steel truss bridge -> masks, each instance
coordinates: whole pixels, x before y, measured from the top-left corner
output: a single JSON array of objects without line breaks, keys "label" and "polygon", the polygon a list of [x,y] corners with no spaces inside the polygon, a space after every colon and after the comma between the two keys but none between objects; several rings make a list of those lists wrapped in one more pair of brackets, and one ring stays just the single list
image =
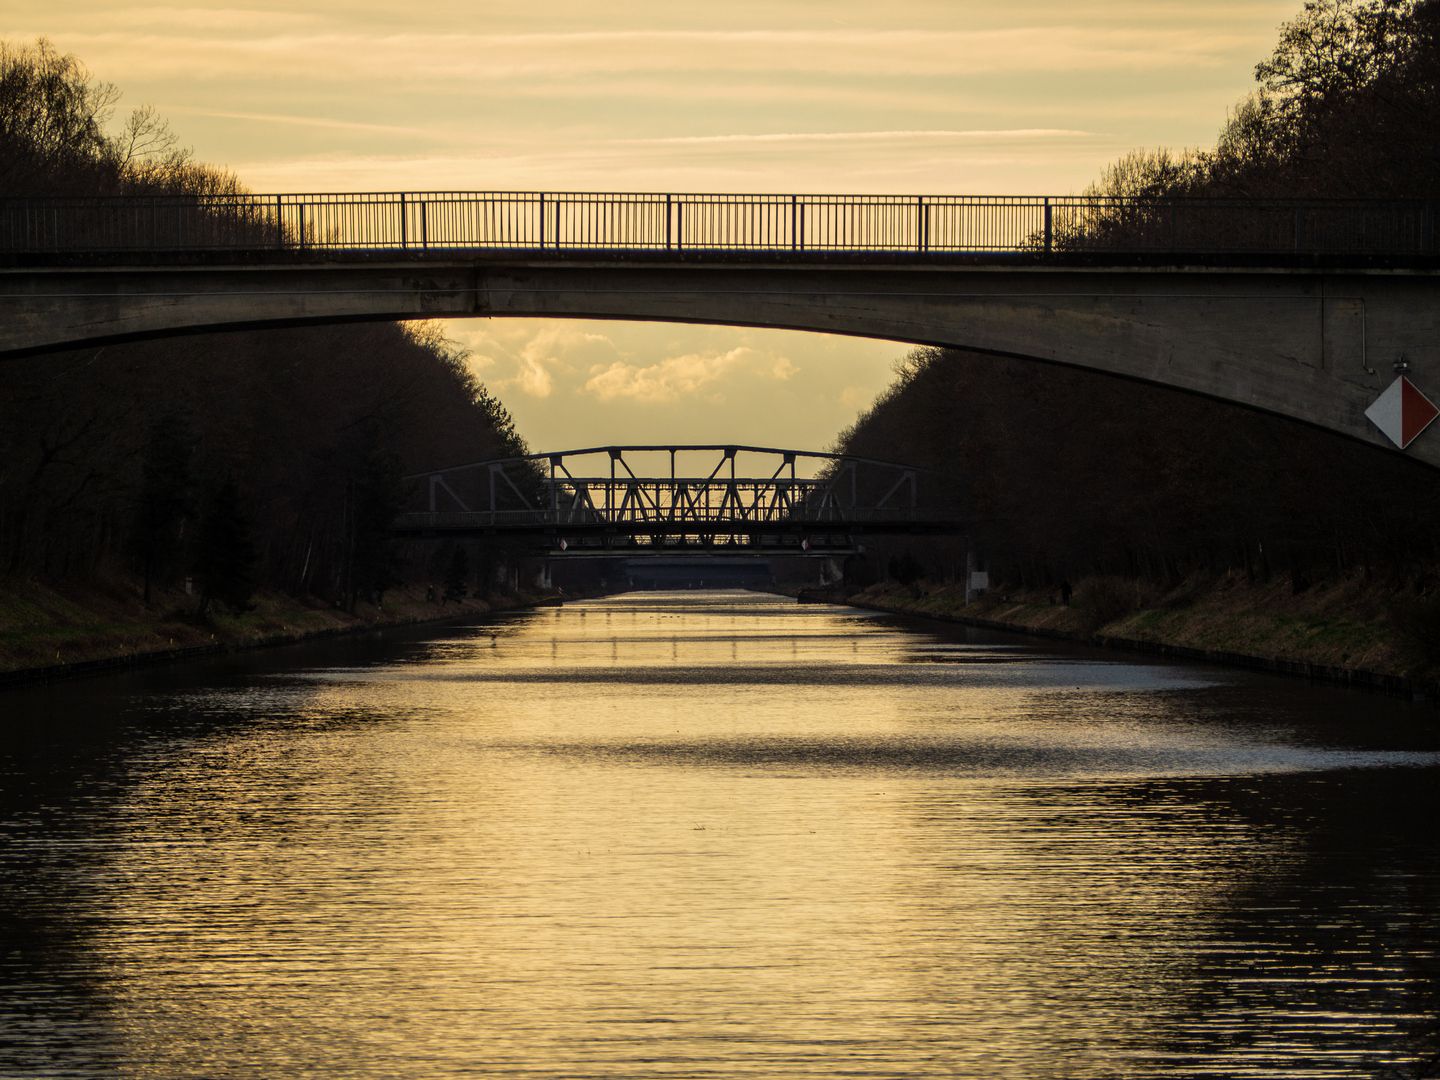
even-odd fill
[{"label": "steel truss bridge", "polygon": [[736,445],[650,445],[597,447],[477,462],[405,477],[429,508],[400,515],[393,529],[397,535],[432,537],[503,537],[529,542],[553,557],[719,555],[822,557],[856,553],[859,538],[878,535],[955,533],[961,527],[954,513],[920,506],[918,478],[926,469],[854,456]]}]

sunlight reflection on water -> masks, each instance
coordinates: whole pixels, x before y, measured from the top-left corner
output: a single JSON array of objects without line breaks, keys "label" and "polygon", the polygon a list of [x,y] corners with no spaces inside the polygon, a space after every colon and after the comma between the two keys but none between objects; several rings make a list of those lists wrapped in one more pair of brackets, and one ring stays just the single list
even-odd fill
[{"label": "sunlight reflection on water", "polygon": [[1439,744],[1433,713],[1399,703],[1223,671],[1125,660],[963,631],[938,634],[867,615],[747,594],[630,594],[400,641],[212,669],[204,678],[157,675],[13,695],[0,879],[8,928],[0,963],[0,1067],[54,1076],[881,1076],[1368,1076],[1420,1054],[1436,955],[1434,809]]}]

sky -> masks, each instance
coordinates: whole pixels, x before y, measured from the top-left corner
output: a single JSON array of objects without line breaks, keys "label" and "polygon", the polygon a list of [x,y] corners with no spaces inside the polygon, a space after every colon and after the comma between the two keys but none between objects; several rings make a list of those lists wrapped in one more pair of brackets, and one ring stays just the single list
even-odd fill
[{"label": "sky", "polygon": [[[92,0],[8,0],[0,9],[0,36],[19,44],[43,35],[125,93],[115,121],[137,105],[153,104],[200,160],[232,169],[258,192],[501,190],[988,194],[1067,194],[1080,191],[1113,160],[1132,149],[1210,145],[1230,109],[1253,87],[1253,66],[1272,51],[1279,25],[1299,12],[1300,0],[1011,0],[892,0],[884,4],[837,0],[449,2],[406,4],[368,0],[129,6]],[[501,397],[534,449],[680,440],[824,449],[884,387],[906,344],[794,332],[664,324],[499,319],[450,321],[445,332],[469,349],[476,373]]]}]

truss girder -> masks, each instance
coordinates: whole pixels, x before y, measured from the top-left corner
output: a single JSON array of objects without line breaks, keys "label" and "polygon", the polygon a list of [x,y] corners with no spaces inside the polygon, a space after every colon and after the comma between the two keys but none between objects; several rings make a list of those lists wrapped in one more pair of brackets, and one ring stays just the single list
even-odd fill
[{"label": "truss girder", "polygon": [[[666,445],[601,447],[471,463],[411,476],[429,492],[428,509],[403,515],[397,527],[402,532],[468,532],[627,537],[630,544],[681,543],[758,545],[763,539],[788,537],[802,544],[804,536],[821,528],[846,534],[954,531],[953,514],[919,505],[917,476],[927,471],[912,466],[851,456],[745,446]],[[473,511],[460,492],[482,493],[487,498],[470,498],[490,508]],[[435,496],[443,491],[457,509],[441,509]],[[652,466],[657,454],[670,475],[656,475]],[[597,461],[608,466],[603,473],[585,467]],[[683,457],[688,471],[681,473],[676,459]],[[809,475],[800,475],[798,463],[803,462]]]}]

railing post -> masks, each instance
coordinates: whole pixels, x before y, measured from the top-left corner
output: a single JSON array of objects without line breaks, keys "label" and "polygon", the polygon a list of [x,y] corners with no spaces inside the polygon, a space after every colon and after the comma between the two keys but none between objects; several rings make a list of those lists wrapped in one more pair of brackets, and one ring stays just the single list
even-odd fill
[{"label": "railing post", "polygon": [[1053,251],[1053,235],[1052,208],[1049,196],[1045,197],[1043,214],[1044,236],[1044,248],[1047,255]]},{"label": "railing post", "polygon": [[791,251],[798,250],[798,196],[792,195],[790,200],[791,204]]},{"label": "railing post", "polygon": [[665,198],[665,244],[666,250],[670,250],[672,246],[672,236],[671,232],[672,222],[672,196],[668,193]]},{"label": "railing post", "polygon": [[407,216],[406,197],[404,193],[400,193],[400,245],[403,251],[407,246]]},{"label": "railing post", "polygon": [[539,246],[542,251],[545,246],[545,197],[543,192],[539,194]]},{"label": "railing post", "polygon": [[917,196],[918,217],[917,224],[917,245],[920,252],[925,252],[928,247],[928,211],[923,196]]},{"label": "railing post", "polygon": [[305,205],[303,202],[297,205],[298,215],[297,240],[297,247],[302,248],[305,246],[305,223],[304,219]]},{"label": "railing post", "polygon": [[283,230],[282,196],[276,195],[276,206],[277,249],[283,249],[284,245]]},{"label": "railing post", "polygon": [[422,201],[420,204],[420,221],[422,228],[422,249],[428,249],[428,202]]}]

